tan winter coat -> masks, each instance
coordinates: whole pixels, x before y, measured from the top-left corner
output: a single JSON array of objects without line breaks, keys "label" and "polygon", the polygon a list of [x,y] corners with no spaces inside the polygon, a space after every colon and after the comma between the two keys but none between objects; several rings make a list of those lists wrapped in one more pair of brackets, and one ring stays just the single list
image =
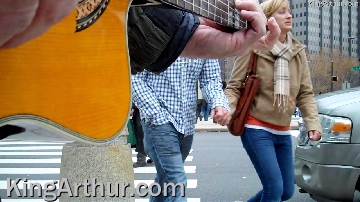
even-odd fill
[{"label": "tan winter coat", "polygon": [[[319,121],[318,112],[313,93],[310,73],[307,62],[307,58],[305,52],[305,47],[298,41],[292,37],[292,51],[293,55],[292,59],[289,63],[290,81],[290,94],[291,100],[298,105],[308,130],[317,130],[321,132],[321,126]],[[258,54],[257,69],[257,73],[262,80],[253,104],[250,110],[250,115],[262,121],[279,126],[286,126],[290,124],[292,115],[296,106],[290,105],[285,113],[282,113],[273,105],[274,101],[274,63],[276,58],[268,51],[266,52],[254,51]],[[238,90],[246,75],[246,71],[249,63],[250,53],[242,57],[236,58],[231,78],[226,88],[225,93],[229,101],[232,114],[235,110],[237,102],[240,96]]]}]

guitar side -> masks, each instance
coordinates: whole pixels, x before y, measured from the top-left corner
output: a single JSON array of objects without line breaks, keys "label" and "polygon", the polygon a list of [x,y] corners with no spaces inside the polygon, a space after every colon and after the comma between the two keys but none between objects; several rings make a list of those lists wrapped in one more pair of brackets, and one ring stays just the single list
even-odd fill
[{"label": "guitar side", "polygon": [[[127,46],[127,34],[126,30],[127,14],[130,1],[118,0],[110,0],[103,9],[102,13],[87,22],[81,22],[81,26],[75,22],[79,12],[75,11],[69,16],[40,37],[17,48],[0,51],[0,66],[1,70],[0,79],[0,127],[8,124],[21,126],[34,125],[71,139],[91,144],[100,144],[109,142],[118,136],[122,130],[126,127],[131,107],[131,94],[130,69]],[[87,0],[93,4],[104,0]],[[78,31],[74,32],[77,26]]]}]

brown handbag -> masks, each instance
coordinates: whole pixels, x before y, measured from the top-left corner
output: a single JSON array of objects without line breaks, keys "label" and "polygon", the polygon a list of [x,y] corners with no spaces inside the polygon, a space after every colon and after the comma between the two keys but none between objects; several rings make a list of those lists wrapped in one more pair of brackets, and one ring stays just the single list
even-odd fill
[{"label": "brown handbag", "polygon": [[240,99],[239,99],[235,110],[231,120],[228,125],[228,129],[231,134],[235,136],[241,136],[245,128],[245,123],[249,115],[249,111],[253,102],[254,98],[256,94],[261,81],[260,77],[256,73],[257,60],[258,56],[254,53],[252,53],[248,67],[246,76],[239,91],[240,95]]}]

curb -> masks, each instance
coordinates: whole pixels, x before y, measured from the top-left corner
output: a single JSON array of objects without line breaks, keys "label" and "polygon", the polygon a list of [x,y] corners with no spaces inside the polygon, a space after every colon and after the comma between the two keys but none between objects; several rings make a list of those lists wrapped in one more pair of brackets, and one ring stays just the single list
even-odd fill
[{"label": "curb", "polygon": [[[228,132],[228,129],[226,128],[204,128],[198,127],[200,128],[195,128],[195,132]],[[291,130],[297,130],[299,129],[298,125],[294,126],[291,126]]]},{"label": "curb", "polygon": [[197,128],[196,127],[195,132],[228,132],[228,129],[226,128]]}]

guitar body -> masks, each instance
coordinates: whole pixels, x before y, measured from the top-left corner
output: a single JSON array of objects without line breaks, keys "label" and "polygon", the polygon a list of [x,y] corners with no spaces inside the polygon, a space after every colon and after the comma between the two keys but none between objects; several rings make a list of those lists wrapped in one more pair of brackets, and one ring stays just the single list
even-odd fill
[{"label": "guitar body", "polygon": [[6,50],[0,50],[0,67],[1,71],[0,78],[0,126],[11,125],[24,127],[32,125],[41,128],[50,133],[54,133],[64,137],[90,144],[97,144],[106,143],[116,138],[127,125],[131,104],[131,94],[130,71],[128,55],[126,26],[129,1],[123,0],[83,0],[72,14],[49,30],[46,34],[17,48]]}]

